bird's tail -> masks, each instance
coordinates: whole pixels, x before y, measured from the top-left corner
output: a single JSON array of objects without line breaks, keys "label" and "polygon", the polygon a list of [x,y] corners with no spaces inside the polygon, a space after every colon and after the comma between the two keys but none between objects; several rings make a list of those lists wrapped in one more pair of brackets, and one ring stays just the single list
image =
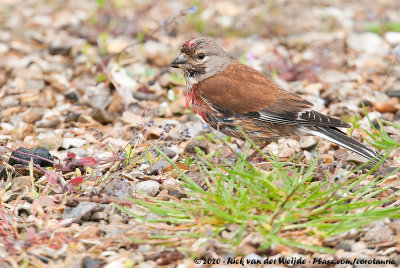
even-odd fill
[{"label": "bird's tail", "polygon": [[338,129],[334,127],[328,127],[318,126],[311,129],[310,133],[314,135],[339,145],[352,151],[370,160],[374,163],[378,163],[381,158],[374,150],[359,142],[349,137],[344,133]]}]

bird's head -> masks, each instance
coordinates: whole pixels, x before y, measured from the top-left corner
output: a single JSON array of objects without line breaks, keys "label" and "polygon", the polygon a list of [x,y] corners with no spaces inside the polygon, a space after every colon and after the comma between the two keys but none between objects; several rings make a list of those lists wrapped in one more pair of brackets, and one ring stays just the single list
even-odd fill
[{"label": "bird's head", "polygon": [[223,71],[229,64],[231,60],[227,53],[212,40],[201,38],[188,40],[181,46],[181,54],[171,62],[170,66],[174,68],[181,68],[184,72],[185,76],[195,78],[199,82]]}]

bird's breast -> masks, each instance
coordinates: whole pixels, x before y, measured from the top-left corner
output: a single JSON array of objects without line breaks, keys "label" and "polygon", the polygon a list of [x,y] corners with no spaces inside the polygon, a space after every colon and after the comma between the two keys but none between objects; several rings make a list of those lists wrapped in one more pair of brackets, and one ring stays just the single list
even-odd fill
[{"label": "bird's breast", "polygon": [[206,122],[206,113],[207,109],[204,106],[204,102],[198,89],[198,84],[196,83],[192,85],[191,84],[188,88],[186,95],[186,101],[185,99],[186,105],[187,110],[189,106],[190,101],[191,103],[193,108],[193,112],[199,114]]}]

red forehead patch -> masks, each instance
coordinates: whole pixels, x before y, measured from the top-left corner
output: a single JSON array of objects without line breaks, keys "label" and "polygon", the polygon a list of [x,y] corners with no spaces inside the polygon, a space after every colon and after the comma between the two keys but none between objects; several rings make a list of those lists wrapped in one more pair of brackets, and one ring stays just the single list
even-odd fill
[{"label": "red forehead patch", "polygon": [[196,44],[196,39],[191,39],[187,40],[183,45],[182,48],[191,48],[195,46]]},{"label": "red forehead patch", "polygon": [[190,39],[186,41],[182,46],[181,51],[184,52],[189,52],[194,50],[201,42],[201,40],[197,39]]}]

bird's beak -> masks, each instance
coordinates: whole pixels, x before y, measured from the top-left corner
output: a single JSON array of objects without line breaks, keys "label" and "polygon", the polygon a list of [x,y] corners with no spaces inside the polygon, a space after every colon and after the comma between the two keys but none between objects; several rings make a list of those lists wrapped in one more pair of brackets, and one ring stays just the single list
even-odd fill
[{"label": "bird's beak", "polygon": [[184,68],[188,66],[188,59],[182,54],[179,55],[179,56],[170,63],[170,66],[174,68]]}]

